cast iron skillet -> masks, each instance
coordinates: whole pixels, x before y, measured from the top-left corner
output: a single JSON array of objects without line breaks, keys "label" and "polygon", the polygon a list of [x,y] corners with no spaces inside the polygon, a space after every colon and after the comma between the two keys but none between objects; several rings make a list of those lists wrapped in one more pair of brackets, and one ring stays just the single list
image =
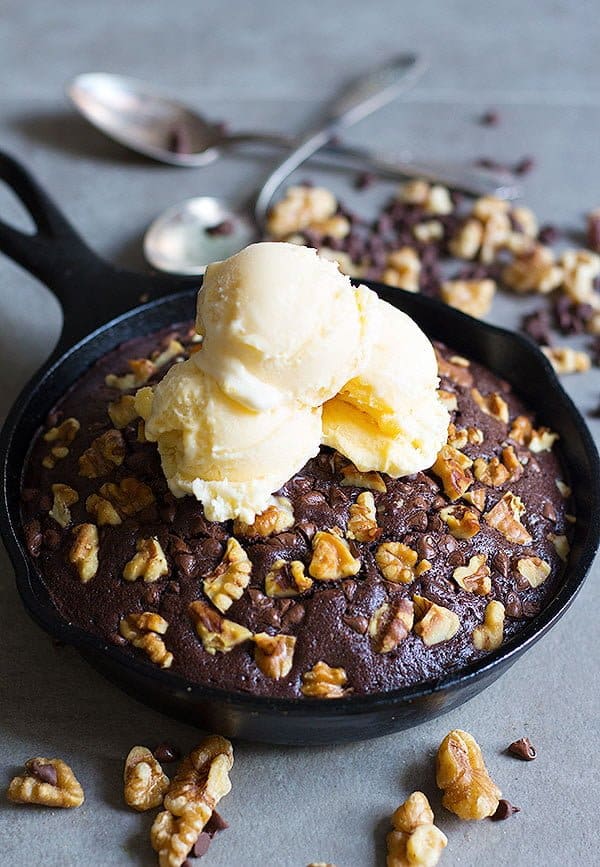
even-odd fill
[{"label": "cast iron skillet", "polygon": [[[560,433],[562,454],[576,501],[577,520],[570,559],[561,588],[545,610],[523,628],[518,635],[494,653],[434,682],[381,694],[332,700],[271,699],[196,685],[135,658],[66,622],[58,615],[26,551],[20,523],[19,504],[20,481],[29,446],[49,409],[94,361],[124,341],[192,317],[198,281],[173,277],[144,275],[117,269],[96,257],[23,167],[8,156],[0,154],[0,176],[26,205],[38,228],[32,237],[0,222],[0,249],[47,285],[61,302],[65,318],[61,338],[50,359],[24,389],[10,413],[0,436],[2,487],[0,506],[1,532],[15,569],[18,589],[29,615],[53,637],[77,647],[90,663],[129,694],[169,714],[229,736],[273,743],[318,744],[364,739],[411,727],[460,705],[486,687],[505,671],[561,617],[575,598],[592,563],[600,539],[600,462],[585,422],[560,385],[545,357],[531,342],[515,334],[476,321],[436,301],[371,283],[384,299],[408,312],[432,338],[437,338],[486,365],[513,384],[541,421]],[[138,307],[141,294],[150,293],[151,301]]]}]

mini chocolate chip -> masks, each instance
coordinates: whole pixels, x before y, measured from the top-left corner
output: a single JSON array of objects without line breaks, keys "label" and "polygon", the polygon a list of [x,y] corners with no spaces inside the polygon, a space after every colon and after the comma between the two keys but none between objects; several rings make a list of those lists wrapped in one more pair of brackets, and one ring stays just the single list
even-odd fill
[{"label": "mini chocolate chip", "polygon": [[178,748],[167,742],[162,742],[158,745],[157,745],[153,752],[154,757],[161,763],[168,763],[176,761],[180,758],[181,754],[180,750]]},{"label": "mini chocolate chip", "polygon": [[35,558],[39,556],[43,539],[40,522],[36,520],[32,520],[24,526],[24,531],[26,546],[31,556]]},{"label": "mini chocolate chip", "polygon": [[200,858],[208,852],[211,842],[211,837],[206,831],[202,831],[199,836],[190,853],[190,856],[194,858]]},{"label": "mini chocolate chip", "polygon": [[449,555],[448,560],[448,566],[452,568],[456,568],[464,565],[466,561],[464,555],[461,550],[456,550]]},{"label": "mini chocolate chip", "polygon": [[556,243],[560,236],[560,232],[556,226],[550,224],[546,224],[539,229],[538,236],[539,242],[545,245],[552,245]]},{"label": "mini chocolate chip", "polygon": [[557,514],[554,505],[549,501],[544,501],[542,508],[542,514],[544,518],[553,522],[557,522]]},{"label": "mini chocolate chip", "polygon": [[355,189],[362,191],[368,189],[374,184],[376,179],[376,175],[371,172],[364,171],[357,175],[355,179],[354,184]]},{"label": "mini chocolate chip", "polygon": [[531,743],[528,737],[522,737],[509,745],[507,749],[508,752],[518,758],[524,761],[531,761],[535,759],[537,755],[537,752],[535,748]]},{"label": "mini chocolate chip", "polygon": [[235,228],[234,224],[232,220],[225,220],[213,226],[206,229],[206,233],[211,236],[228,236],[232,234]]},{"label": "mini chocolate chip", "polygon": [[34,759],[27,762],[26,767],[29,773],[42,782],[50,784],[52,786],[56,786],[58,781],[56,768],[51,764],[42,762],[36,759]]},{"label": "mini chocolate chip", "polygon": [[299,603],[294,603],[288,610],[282,620],[282,627],[286,629],[299,623],[305,616],[305,607]]},{"label": "mini chocolate chip", "polygon": [[488,110],[482,114],[480,118],[480,123],[485,126],[497,126],[500,121],[500,115],[498,111],[494,110]]},{"label": "mini chocolate chip", "polygon": [[432,503],[432,508],[438,510],[443,508],[447,506],[447,501],[442,497],[438,495],[434,499]]},{"label": "mini chocolate chip", "polygon": [[428,519],[427,528],[429,532],[434,534],[442,532],[444,528],[444,524],[441,519],[438,515],[430,515]]},{"label": "mini chocolate chip", "polygon": [[423,532],[428,529],[428,517],[426,511],[421,510],[414,513],[407,521],[407,526],[419,532]]},{"label": "mini chocolate chip", "polygon": [[510,562],[506,553],[502,551],[498,551],[493,555],[492,564],[493,568],[500,573],[503,577],[508,578],[510,567]]},{"label": "mini chocolate chip", "polygon": [[440,549],[447,553],[448,555],[457,550],[459,546],[458,542],[452,535],[446,534],[440,541],[439,545]]},{"label": "mini chocolate chip", "polygon": [[526,600],[522,602],[522,609],[524,617],[531,619],[537,616],[541,609],[541,603],[530,600]]},{"label": "mini chocolate chip", "polygon": [[229,823],[219,814],[217,810],[214,809],[204,829],[212,838],[218,833],[229,828]]},{"label": "mini chocolate chip", "polygon": [[43,536],[43,543],[46,548],[53,551],[57,550],[60,546],[61,540],[61,536],[60,532],[54,529],[50,528],[44,531]]},{"label": "mini chocolate chip", "polygon": [[352,601],[356,593],[358,586],[356,581],[351,579],[346,579],[342,581],[342,587],[344,594],[348,600],[348,601]]},{"label": "mini chocolate chip", "polygon": [[357,633],[361,635],[365,634],[368,628],[368,620],[365,616],[345,614],[342,617],[343,622],[350,628]]},{"label": "mini chocolate chip", "polygon": [[173,557],[178,570],[182,577],[189,578],[195,577],[198,573],[199,569],[199,564],[197,559],[194,555],[186,553],[178,553]]},{"label": "mini chocolate chip", "polygon": [[534,158],[529,156],[523,158],[514,166],[514,170],[515,174],[520,175],[525,175],[529,173],[534,169],[536,164]]},{"label": "mini chocolate chip", "polygon": [[505,799],[500,799],[496,811],[490,818],[495,821],[499,821],[507,819],[514,814],[520,812],[520,808],[513,805]]},{"label": "mini chocolate chip", "polygon": [[509,591],[506,597],[505,604],[506,612],[507,616],[513,619],[519,619],[523,616],[521,598],[513,591]]}]

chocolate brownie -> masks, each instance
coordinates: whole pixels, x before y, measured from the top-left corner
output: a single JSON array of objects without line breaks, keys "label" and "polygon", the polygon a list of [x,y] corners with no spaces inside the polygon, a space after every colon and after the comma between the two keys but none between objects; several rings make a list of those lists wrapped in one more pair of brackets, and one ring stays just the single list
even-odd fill
[{"label": "chocolate brownie", "polygon": [[263,695],[303,698],[379,692],[435,679],[487,653],[512,636],[547,603],[557,589],[568,550],[568,490],[552,432],[540,427],[508,384],[480,365],[437,345],[443,398],[452,414],[448,443],[431,470],[400,479],[360,473],[342,456],[325,447],[282,487],[272,511],[253,525],[208,522],[194,497],[175,498],[168,490],[155,444],[145,441],[143,427],[129,399],[140,385],[156,382],[169,367],[197,349],[191,324],[185,323],[124,344],[97,362],[58,403],[33,443],[23,477],[22,512],[26,545],[58,611],[65,619],[153,665],[162,666],[195,682]]}]

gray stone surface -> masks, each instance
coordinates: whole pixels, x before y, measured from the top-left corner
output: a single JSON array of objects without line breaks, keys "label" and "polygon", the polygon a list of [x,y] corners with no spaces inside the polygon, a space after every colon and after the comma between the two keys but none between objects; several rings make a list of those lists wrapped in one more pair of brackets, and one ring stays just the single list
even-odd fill
[{"label": "gray stone surface", "polygon": [[[210,115],[244,126],[298,129],[312,118],[317,101],[351,74],[398,49],[413,46],[429,49],[433,66],[421,85],[403,101],[357,128],[351,139],[368,144],[374,140],[391,151],[407,147],[424,156],[466,159],[483,153],[511,160],[532,152],[540,167],[526,182],[526,197],[543,219],[580,231],[585,210],[600,204],[600,170],[596,152],[600,128],[600,63],[594,5],[588,2],[422,2],[418,4],[344,2],[291,4],[276,2],[135,3],[4,0],[0,22],[0,146],[20,156],[39,176],[92,245],[111,260],[143,268],[139,239],[154,213],[188,195],[211,192],[250,197],[266,166],[251,157],[232,157],[204,170],[186,171],[152,165],[107,142],[70,113],[60,93],[67,78],[90,68],[124,72],[171,86]],[[221,810],[232,825],[206,856],[207,865],[302,867],[313,860],[329,860],[341,867],[367,867],[383,863],[388,815],[415,787],[426,791],[450,841],[443,864],[588,865],[597,864],[598,625],[595,569],[575,605],[556,628],[490,689],[460,709],[433,723],[373,742],[329,748],[286,749],[237,744],[232,790]],[[16,595],[10,562],[0,551],[0,785],[7,783],[13,770],[31,755],[58,755],[71,762],[87,793],[84,807],[67,813],[12,806],[0,798],[0,864],[115,865],[156,863],[147,839],[150,818],[129,813],[122,804],[120,777],[123,758],[133,744],[172,739],[185,750],[197,743],[198,732],[142,707],[105,682],[69,648],[57,650],[25,614]],[[48,291],[4,258],[0,258],[0,413],[4,416],[16,394],[52,348],[60,327],[60,309]],[[461,823],[440,809],[431,759],[442,736],[453,726],[471,730],[483,747],[493,776],[522,813],[505,823]],[[383,185],[367,195],[352,193],[348,178],[305,170],[301,175],[325,180],[367,212],[390,189]],[[564,383],[583,411],[599,403],[600,374],[593,373]],[[507,742],[528,733],[539,749],[539,760],[526,766],[501,754]],[[501,296],[495,304],[494,319],[513,326],[530,302]],[[493,104],[504,118],[498,129],[477,126],[476,115]],[[17,208],[1,189],[0,213],[21,221]]]}]

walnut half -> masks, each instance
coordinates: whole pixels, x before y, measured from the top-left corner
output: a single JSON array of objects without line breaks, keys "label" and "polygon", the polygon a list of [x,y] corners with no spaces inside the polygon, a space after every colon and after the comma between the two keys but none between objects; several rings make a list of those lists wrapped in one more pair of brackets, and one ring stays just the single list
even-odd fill
[{"label": "walnut half", "polygon": [[427,798],[422,792],[417,791],[412,793],[406,801],[398,807],[392,816],[391,822],[394,830],[387,835],[387,867],[435,867],[447,842],[447,838],[434,824],[434,815]]},{"label": "walnut half", "polygon": [[8,799],[14,803],[31,804],[54,807],[69,808],[80,806],[84,801],[84,794],[81,786],[70,767],[62,759],[54,758],[35,757],[27,761],[25,765],[25,774],[14,777],[9,785],[8,794]]},{"label": "walnut half", "polygon": [[413,602],[409,599],[404,598],[390,603],[384,603],[373,612],[369,621],[368,632],[373,640],[376,653],[387,653],[395,649],[401,641],[405,639],[413,626],[414,618]]},{"label": "walnut half", "polygon": [[135,746],[130,751],[126,759],[124,769],[124,798],[127,805],[137,811],[142,812],[157,807],[162,803],[163,797],[169,786],[169,779],[164,773],[160,764],[148,748],[141,746]]},{"label": "walnut half", "polygon": [[312,557],[309,567],[309,574],[315,579],[319,581],[337,580],[355,575],[359,572],[361,565],[360,560],[353,556],[347,542],[334,531],[318,531],[312,541],[313,550]]},{"label": "walnut half", "polygon": [[158,854],[160,867],[181,867],[219,802],[231,789],[229,773],[233,764],[233,750],[230,742],[221,737],[213,735],[205,739],[181,764],[164,797],[164,809],[156,816],[150,832],[151,845]]},{"label": "walnut half", "polygon": [[450,639],[457,633],[460,627],[460,621],[455,612],[437,604],[426,598],[415,594],[413,599],[416,623],[414,627],[414,632],[419,635],[426,646],[431,646]]},{"label": "walnut half", "polygon": [[144,651],[151,661],[165,668],[170,667],[173,661],[173,655],[166,648],[161,636],[167,632],[168,622],[157,613],[149,612],[141,613],[132,613],[120,620],[119,629],[121,635],[136,647]]},{"label": "walnut half", "polygon": [[217,608],[223,613],[227,611],[236,600],[240,599],[250,580],[252,565],[246,552],[235,538],[231,537],[227,543],[225,555],[215,570],[204,580],[203,585],[204,592]]},{"label": "walnut half", "polygon": [[302,677],[303,683],[301,691],[305,696],[310,697],[331,699],[343,697],[352,691],[345,688],[347,683],[347,675],[343,668],[333,668],[323,661],[319,661],[314,665],[312,669],[304,673]]},{"label": "walnut half", "polygon": [[255,660],[258,666],[266,676],[276,680],[287,676],[292,668],[294,651],[296,640],[294,636],[281,634],[273,636],[267,633],[259,633],[254,635],[255,649]]},{"label": "walnut half", "polygon": [[197,634],[201,640],[205,650],[213,656],[217,651],[223,653],[231,651],[236,645],[252,639],[252,632],[243,626],[225,618],[203,601],[198,600],[191,603],[188,610]]},{"label": "walnut half", "polygon": [[491,779],[486,768],[479,745],[469,733],[459,730],[453,730],[444,738],[437,753],[436,770],[436,779],[438,787],[444,791],[442,802],[444,807],[463,819],[482,819],[494,814],[497,808],[501,792]]}]

